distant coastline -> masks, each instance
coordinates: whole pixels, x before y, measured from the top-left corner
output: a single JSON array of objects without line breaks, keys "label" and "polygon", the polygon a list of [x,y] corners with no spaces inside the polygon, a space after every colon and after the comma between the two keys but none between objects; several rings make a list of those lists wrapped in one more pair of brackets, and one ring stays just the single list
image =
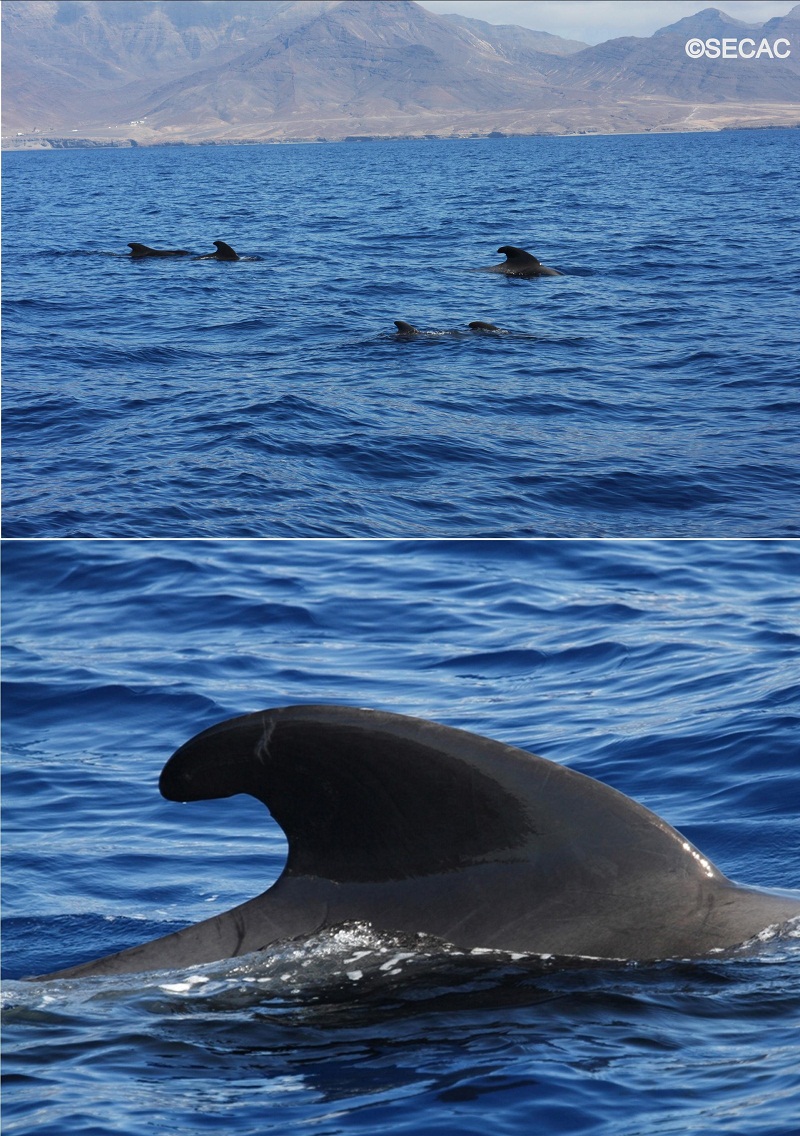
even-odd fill
[{"label": "distant coastline", "polygon": [[34,135],[2,139],[2,151],[39,151],[74,149],[117,149],[126,148],[228,146],[363,144],[376,142],[441,141],[499,141],[517,138],[578,137],[615,137],[625,135],[682,134],[715,133],[746,130],[785,130],[800,129],[800,113],[795,121],[779,122],[749,122],[689,128],[683,127],[650,127],[637,130],[619,130],[585,129],[570,131],[529,131],[447,134],[423,134],[351,135],[336,137],[233,138],[205,139],[198,140],[153,138],[147,141],[139,141],[134,138],[106,140],[93,138]]}]

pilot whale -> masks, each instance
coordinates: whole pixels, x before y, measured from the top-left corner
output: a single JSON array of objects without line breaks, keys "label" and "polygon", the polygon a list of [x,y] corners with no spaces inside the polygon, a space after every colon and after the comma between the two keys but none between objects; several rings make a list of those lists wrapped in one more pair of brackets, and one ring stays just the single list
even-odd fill
[{"label": "pilot whale", "polygon": [[40,977],[69,978],[192,966],[264,949],[277,942],[301,939],[350,921],[367,922],[380,932],[427,933],[464,949],[483,948],[566,957],[646,961],[705,956],[740,945],[767,928],[800,916],[800,899],[735,885],[681,834],[645,807],[597,780],[526,751],[455,728],[388,712],[327,705],[308,705],[269,709],[228,720],[201,732],[179,748],[162,769],[159,788],[166,799],[183,802],[250,794],[265,804],[288,838],[288,858],[280,878],[264,893],[227,912],[148,943]]},{"label": "pilot whale", "polygon": [[131,249],[130,256],[134,258],[153,257],[166,257],[191,255],[188,250],[178,249],[154,249],[141,243],[129,242],[128,247]]},{"label": "pilot whale", "polygon": [[[406,321],[394,320],[398,336],[426,336],[457,335],[462,334],[460,329],[456,328],[451,330],[433,331],[421,330]],[[498,326],[488,322],[476,320],[469,322],[466,326],[473,332],[504,332]]]},{"label": "pilot whale", "polygon": [[216,240],[212,242],[216,248],[216,252],[195,257],[198,260],[212,259],[230,261],[236,261],[242,259],[229,244],[220,240]]},{"label": "pilot whale", "polygon": [[497,273],[517,277],[552,276],[560,276],[564,275],[557,270],[544,265],[534,256],[523,249],[512,246],[501,246],[497,251],[506,255],[506,260],[500,264],[484,267],[482,271]]}]

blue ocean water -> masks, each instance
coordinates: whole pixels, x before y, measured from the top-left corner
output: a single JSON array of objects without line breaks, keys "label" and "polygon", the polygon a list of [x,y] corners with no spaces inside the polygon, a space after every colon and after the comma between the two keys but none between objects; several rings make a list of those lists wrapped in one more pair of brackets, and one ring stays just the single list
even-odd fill
[{"label": "blue ocean water", "polygon": [[[17,152],[4,155],[5,531],[7,536],[768,536],[798,534],[797,264],[800,257],[797,130],[758,130],[700,134]],[[494,250],[507,243],[528,248],[564,276],[522,281],[473,271],[503,259]],[[211,253],[213,239],[225,239],[247,258],[239,262],[129,259],[128,241]],[[394,320],[453,334],[397,340]],[[465,326],[476,318],[501,326],[507,335],[474,335]]]},{"label": "blue ocean water", "polygon": [[534,972],[517,960],[455,958],[427,941],[410,946],[356,926],[252,959],[183,972],[44,984],[17,979],[150,939],[256,894],[280,874],[285,854],[284,838],[261,805],[244,796],[180,806],[160,799],[156,779],[168,754],[197,731],[230,715],[295,702],[337,702],[415,714],[519,745],[607,782],[660,813],[735,880],[765,887],[800,887],[798,546],[790,541],[751,542],[191,541],[6,542],[4,562],[4,1133],[56,1136],[295,1132],[564,1134],[790,1136],[800,1113],[800,936],[786,935],[741,958]]}]

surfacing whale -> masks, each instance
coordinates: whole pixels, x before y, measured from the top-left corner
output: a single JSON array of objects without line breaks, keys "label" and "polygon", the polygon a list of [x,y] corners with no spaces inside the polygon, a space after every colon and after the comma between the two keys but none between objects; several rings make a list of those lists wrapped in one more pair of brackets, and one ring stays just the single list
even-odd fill
[{"label": "surfacing whale", "polygon": [[587,776],[530,753],[459,729],[392,713],[339,706],[313,705],[271,709],[228,720],[201,732],[176,751],[163,768],[159,787],[165,799],[184,802],[250,794],[263,802],[288,838],[288,859],[279,880],[264,893],[227,912],[149,943],[41,977],[54,978],[115,974],[198,965],[263,949],[279,941],[302,939],[350,921],[370,923],[378,932],[427,933],[464,949],[481,948],[606,960],[652,960],[700,957],[742,944],[766,928],[800,915],[800,901],[735,885],[668,823],[619,792]]},{"label": "surfacing whale", "polygon": [[[401,336],[435,336],[464,334],[463,330],[458,328],[447,330],[421,330],[406,321],[396,320],[394,322],[397,329],[397,334]],[[493,324],[483,321],[473,321],[466,325],[472,332],[500,332],[504,330]]]},{"label": "surfacing whale", "polygon": [[154,249],[142,244],[134,242],[129,242],[128,246],[131,250],[130,256],[135,258],[150,257],[168,257],[192,255],[188,250],[178,249],[172,249],[166,250],[158,249]]},{"label": "surfacing whale", "polygon": [[535,257],[523,249],[512,246],[501,246],[497,251],[506,255],[506,261],[500,264],[485,267],[481,270],[510,276],[521,277],[548,276],[560,276],[564,274],[544,265]]},{"label": "surfacing whale", "polygon": [[240,257],[231,246],[224,242],[219,240],[212,241],[217,250],[215,253],[205,254],[195,258],[199,260],[212,259],[231,261],[235,261],[241,259]]}]

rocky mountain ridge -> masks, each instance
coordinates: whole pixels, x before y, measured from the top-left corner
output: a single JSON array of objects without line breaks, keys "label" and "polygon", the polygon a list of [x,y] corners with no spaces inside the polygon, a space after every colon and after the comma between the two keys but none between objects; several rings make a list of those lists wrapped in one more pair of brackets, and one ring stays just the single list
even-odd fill
[{"label": "rocky mountain ridge", "polygon": [[[2,4],[4,145],[129,144],[340,139],[349,137],[458,136],[497,133],[553,133],[699,129],[753,125],[796,125],[800,120],[800,6],[760,27],[736,20],[715,9],[705,9],[647,37],[623,37],[592,47],[527,29],[432,13],[410,0],[114,0],[7,0]],[[797,48],[786,59],[692,59],[683,48],[690,36],[793,38]]]}]

